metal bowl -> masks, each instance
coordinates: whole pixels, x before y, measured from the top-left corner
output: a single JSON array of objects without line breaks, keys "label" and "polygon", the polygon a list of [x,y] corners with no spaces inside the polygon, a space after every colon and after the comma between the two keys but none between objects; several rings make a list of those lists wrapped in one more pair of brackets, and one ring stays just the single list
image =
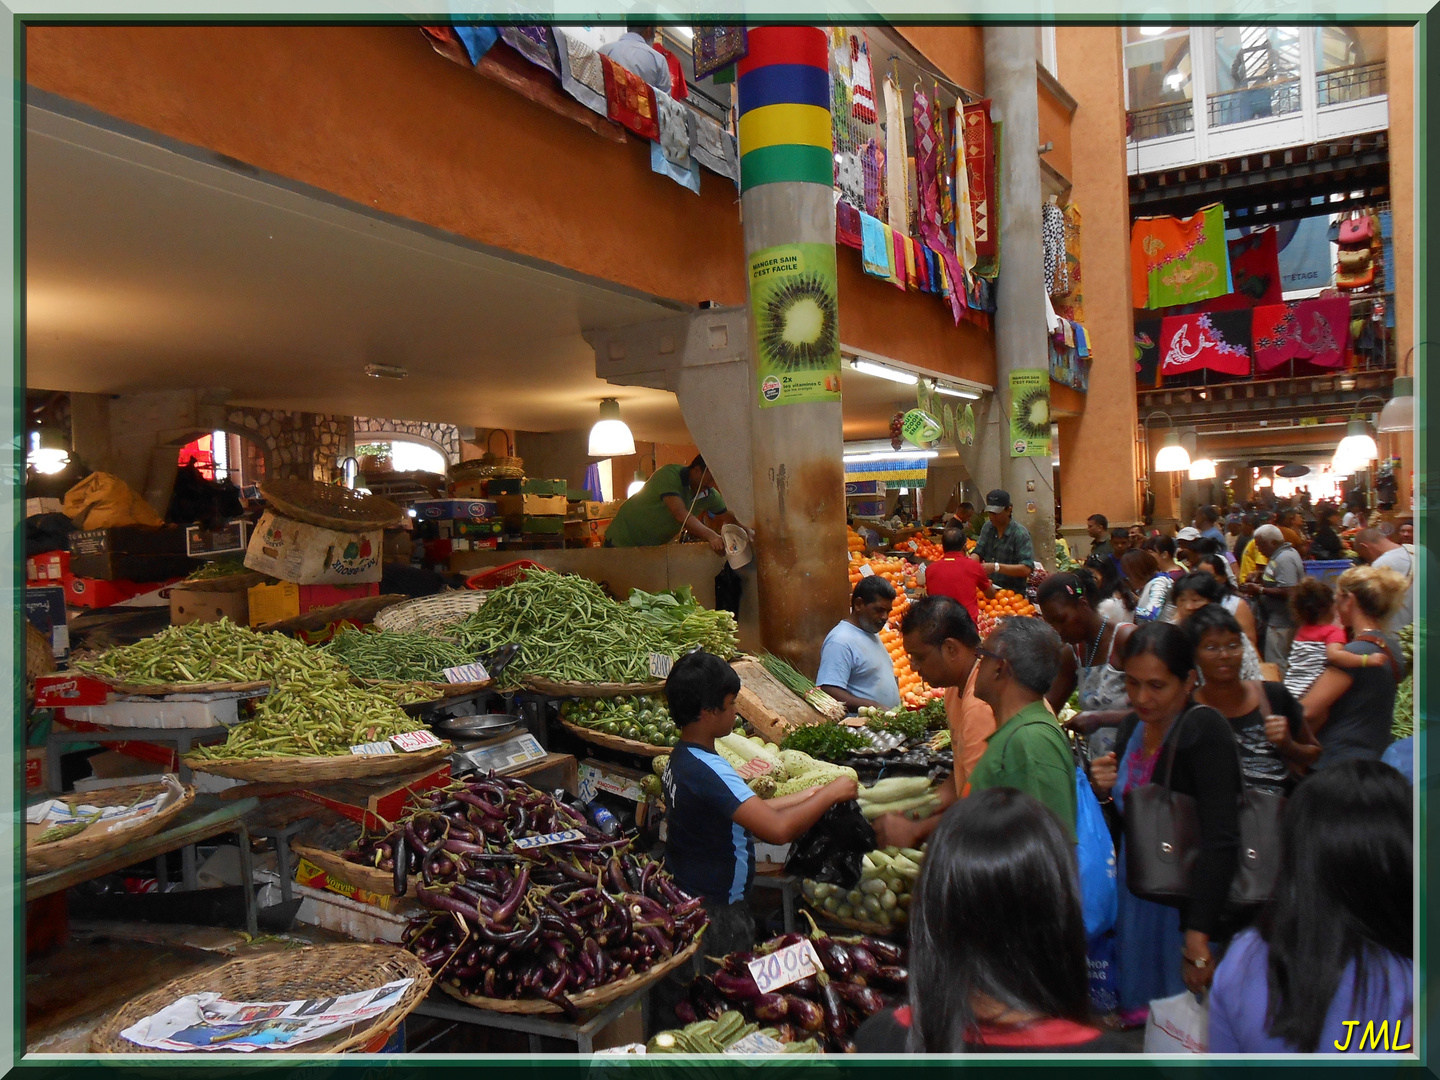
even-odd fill
[{"label": "metal bowl", "polygon": [[522,717],[510,714],[484,714],[480,715],[461,716],[435,722],[434,727],[443,734],[460,738],[481,739],[497,736],[508,733],[524,722]]}]

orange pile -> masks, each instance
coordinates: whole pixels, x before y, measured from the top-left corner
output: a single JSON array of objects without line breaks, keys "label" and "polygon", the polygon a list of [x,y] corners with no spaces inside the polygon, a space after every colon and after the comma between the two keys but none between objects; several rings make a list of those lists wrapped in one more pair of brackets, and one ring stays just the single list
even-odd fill
[{"label": "orange pile", "polygon": [[986,599],[977,589],[977,602],[979,606],[980,616],[978,630],[982,638],[987,637],[1001,619],[1013,616],[1035,616],[1037,611],[1027,598],[1008,589],[1000,589],[994,599]]},{"label": "orange pile", "polygon": [[847,526],[847,547],[850,552],[855,553],[863,553],[865,549],[865,540],[854,529]]},{"label": "orange pile", "polygon": [[918,709],[933,698],[943,697],[943,691],[929,686],[912,670],[899,630],[888,626],[880,632],[880,638],[892,660],[901,695],[902,704],[911,709]]},{"label": "orange pile", "polygon": [[943,548],[933,540],[923,535],[917,535],[902,545],[928,561],[935,561],[943,556]]},{"label": "orange pile", "polygon": [[891,610],[891,624],[897,623],[911,604],[905,587],[916,588],[917,584],[914,575],[914,567],[904,559],[879,557],[865,558],[852,553],[848,568],[849,583],[852,589],[862,579],[861,567],[868,565],[875,576],[883,577],[895,588],[897,595]]}]

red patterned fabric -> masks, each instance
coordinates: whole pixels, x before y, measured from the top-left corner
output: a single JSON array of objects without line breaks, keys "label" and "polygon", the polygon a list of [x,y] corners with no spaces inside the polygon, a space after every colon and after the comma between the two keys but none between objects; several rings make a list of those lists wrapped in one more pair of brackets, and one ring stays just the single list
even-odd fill
[{"label": "red patterned fabric", "polygon": [[856,249],[863,249],[862,228],[860,210],[841,200],[836,206],[836,238],[837,242]]},{"label": "red patterned fabric", "polygon": [[1290,360],[1302,360],[1321,368],[1339,368],[1344,365],[1349,333],[1349,302],[1343,298],[1302,300],[1296,303],[1265,306],[1254,310],[1252,331],[1256,364],[1259,371],[1268,371]]},{"label": "red patterned fabric", "polygon": [[659,139],[658,112],[654,90],[642,78],[610,60],[608,56],[600,54],[603,69],[608,118],[619,123],[636,134],[653,141]]},{"label": "red patterned fabric", "polygon": [[1248,375],[1251,371],[1250,312],[1232,312],[1168,317],[1161,322],[1159,357],[1159,375],[1163,378],[1187,373],[1206,368],[1232,375]]},{"label": "red patterned fabric", "polygon": [[995,256],[998,252],[999,222],[994,213],[996,196],[994,131],[990,115],[990,101],[988,99],[964,106],[962,138],[964,142],[977,256]]},{"label": "red patterned fabric", "polygon": [[1232,295],[1245,297],[1252,306],[1282,303],[1282,289],[1278,259],[1277,230],[1273,227],[1250,233],[1228,242],[1228,250],[1232,280]]},{"label": "red patterned fabric", "polygon": [[655,43],[651,46],[664,57],[671,76],[670,96],[676,100],[685,100],[688,96],[688,88],[683,69],[677,56],[661,44]]}]

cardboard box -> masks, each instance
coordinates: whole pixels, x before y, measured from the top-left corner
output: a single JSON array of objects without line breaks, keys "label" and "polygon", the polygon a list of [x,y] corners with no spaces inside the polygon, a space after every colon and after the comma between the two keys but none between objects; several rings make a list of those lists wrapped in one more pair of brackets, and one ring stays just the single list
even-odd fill
[{"label": "cardboard box", "polygon": [[412,796],[449,783],[451,774],[450,764],[447,760],[443,765],[428,773],[325,785],[296,791],[296,795],[329,808],[349,819],[371,828],[380,829],[402,817]]},{"label": "cardboard box", "polygon": [[451,498],[468,500],[479,499],[485,499],[490,497],[489,483],[488,479],[471,479],[473,480],[454,481],[448,484],[447,491]]},{"label": "cardboard box", "polygon": [[64,583],[67,604],[95,609],[116,606],[139,607],[164,606],[168,604],[168,586],[178,579],[178,575],[165,582],[139,582],[131,580],[109,580],[89,578],[70,574],[65,578]]},{"label": "cardboard box", "polygon": [[107,683],[71,671],[38,676],[35,681],[35,708],[60,708],[77,705],[104,705],[110,698],[112,691]]},{"label": "cardboard box", "polygon": [[401,897],[378,894],[331,875],[302,856],[297,859],[295,883],[306,888],[330,892],[356,902],[390,911],[404,905]]},{"label": "cardboard box", "polygon": [[133,525],[73,532],[70,537],[70,552],[75,556],[115,553],[161,555],[186,555],[186,531],[179,526],[164,526],[156,527]]},{"label": "cardboard box", "polygon": [[251,587],[247,593],[248,624],[252,627],[299,616],[299,586],[292,582],[281,582],[274,585],[259,585]]},{"label": "cardboard box", "polygon": [[48,757],[47,749],[43,747],[27,748],[25,760],[25,788],[27,792],[34,791],[49,790],[50,786],[46,772],[46,765]]},{"label": "cardboard box", "polygon": [[604,535],[610,524],[610,520],[566,520],[564,534],[566,540],[582,541],[588,546],[598,547],[603,545]]},{"label": "cardboard box", "polygon": [[520,478],[506,477],[491,477],[484,481],[488,497],[493,498],[499,495],[508,494],[517,495],[523,492],[523,482]]},{"label": "cardboard box", "polygon": [[587,803],[593,799],[597,793],[603,791],[639,803],[645,802],[647,798],[643,785],[646,773],[627,767],[591,759],[581,763],[579,767],[579,798]]},{"label": "cardboard box", "polygon": [[335,531],[292,520],[267,510],[251,535],[244,562],[248,568],[288,582],[305,585],[325,584],[348,585],[379,582],[381,577],[381,556],[383,549],[383,530],[352,533]]},{"label": "cardboard box", "polygon": [[193,590],[175,586],[170,591],[170,623],[177,626],[198,623],[219,622],[223,617],[239,625],[248,625],[249,615],[248,593],[244,591]]},{"label": "cardboard box", "polygon": [[206,530],[198,526],[190,526],[186,528],[186,553],[193,557],[242,552],[246,550],[249,536],[249,523],[242,519],[233,519],[217,530]]},{"label": "cardboard box", "polygon": [[541,516],[525,515],[518,518],[506,518],[507,529],[517,528],[521,533],[527,535],[558,537],[563,535],[565,520],[563,516]]},{"label": "cardboard box", "polygon": [[575,500],[570,502],[567,516],[572,519],[579,518],[586,520],[612,519],[622,504],[624,500],[614,500],[607,502],[602,502],[590,500]]},{"label": "cardboard box", "polygon": [[64,577],[70,572],[70,553],[65,551],[56,551],[28,557],[26,561],[26,582],[53,582],[63,586]]},{"label": "cardboard box", "polygon": [[169,581],[186,576],[195,569],[195,563],[185,554],[158,554],[107,551],[91,554],[72,554],[70,569],[75,576],[108,581],[157,582]]},{"label": "cardboard box", "polygon": [[564,517],[567,513],[569,504],[568,499],[562,495],[521,494],[497,496],[495,500],[501,515],[507,519],[521,515],[558,516]]},{"label": "cardboard box", "polygon": [[496,518],[482,521],[458,521],[450,522],[452,538],[482,539],[490,538],[502,534],[504,530],[504,524],[502,519]]},{"label": "cardboard box", "polygon": [[54,659],[62,660],[68,656],[70,648],[64,586],[58,583],[53,585],[27,586],[24,596],[26,619],[50,641]]},{"label": "cardboard box", "polygon": [[415,502],[410,506],[419,521],[446,520],[481,521],[500,517],[500,511],[495,501],[486,499],[460,499],[424,500]]},{"label": "cardboard box", "polygon": [[520,492],[524,495],[545,496],[566,496],[568,489],[568,481],[564,479],[543,479],[526,477],[521,482]]},{"label": "cardboard box", "polygon": [[352,600],[378,596],[380,585],[375,583],[342,586],[326,585],[301,585],[299,589],[299,615],[318,608],[332,606]]},{"label": "cardboard box", "polygon": [[884,481],[874,480],[867,481],[853,481],[845,483],[845,496],[881,496],[885,495]]}]

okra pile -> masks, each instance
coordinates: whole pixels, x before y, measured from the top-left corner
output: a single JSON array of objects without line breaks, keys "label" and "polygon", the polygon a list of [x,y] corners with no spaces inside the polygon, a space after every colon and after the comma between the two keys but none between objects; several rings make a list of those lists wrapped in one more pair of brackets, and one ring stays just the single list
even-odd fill
[{"label": "okra pile", "polygon": [[195,623],[170,627],[152,637],[109,650],[93,660],[76,660],[70,665],[78,671],[137,686],[150,685],[219,682],[282,682],[326,676],[342,669],[332,657],[280,633],[257,632],[224,618],[212,623]]},{"label": "okra pile", "polygon": [[[415,896],[434,912],[411,921],[402,940],[440,980],[463,994],[491,998],[549,1000],[573,1020],[580,1016],[571,996],[647,971],[688,946],[708,923],[701,901],[682,892],[658,863],[630,850],[628,839],[609,840],[572,808],[514,779],[493,777],[468,779],[428,795],[422,808],[382,836],[365,836],[345,857],[393,872],[396,894],[405,893],[411,874],[420,874]],[[575,829],[579,838],[530,849],[517,847],[515,842],[529,836],[545,836]]]}]

